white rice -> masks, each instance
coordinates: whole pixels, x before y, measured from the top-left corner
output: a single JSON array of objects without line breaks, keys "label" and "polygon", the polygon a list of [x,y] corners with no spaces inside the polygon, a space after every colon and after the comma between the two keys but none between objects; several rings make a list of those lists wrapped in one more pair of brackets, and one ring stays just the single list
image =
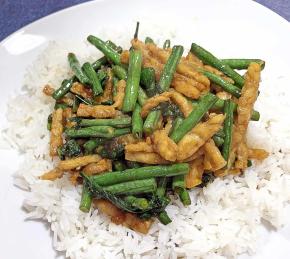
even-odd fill
[{"label": "white rice", "polygon": [[[167,210],[173,222],[165,227],[156,221],[146,236],[110,222],[109,218],[101,214],[96,209],[89,214],[83,213],[78,209],[80,200],[80,188],[72,186],[66,176],[53,182],[37,180],[39,176],[54,166],[48,154],[49,135],[46,126],[47,117],[53,108],[53,101],[42,94],[42,86],[47,83],[58,86],[63,78],[69,77],[70,73],[66,58],[68,52],[73,50],[81,60],[95,60],[97,51],[86,44],[59,43],[51,42],[46,50],[28,71],[24,83],[23,93],[17,96],[9,103],[8,112],[9,128],[4,131],[6,139],[16,148],[24,152],[24,162],[15,176],[15,185],[30,191],[26,195],[24,205],[28,212],[28,217],[32,219],[42,218],[50,223],[53,233],[53,245],[57,251],[66,251],[66,256],[72,258],[172,258],[183,257],[218,258],[233,257],[246,252],[251,253],[255,251],[260,234],[260,227],[264,219],[276,228],[281,228],[286,221],[286,206],[290,199],[290,129],[286,119],[290,109],[289,96],[283,89],[286,78],[267,78],[263,80],[256,108],[261,112],[261,120],[250,124],[248,138],[250,146],[264,148],[272,154],[262,163],[256,163],[241,176],[217,179],[206,188],[191,190],[192,205],[185,208],[176,197],[172,197],[172,203]],[[131,35],[119,37],[117,33],[103,36],[127,47]],[[153,37],[162,39],[175,36],[165,31],[159,32]]]}]

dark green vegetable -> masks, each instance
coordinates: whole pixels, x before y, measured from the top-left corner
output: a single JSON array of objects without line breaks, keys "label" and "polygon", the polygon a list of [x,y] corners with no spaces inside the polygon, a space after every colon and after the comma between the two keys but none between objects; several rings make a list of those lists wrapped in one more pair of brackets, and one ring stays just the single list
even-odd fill
[{"label": "dark green vegetable", "polygon": [[66,157],[70,158],[75,157],[82,155],[82,151],[78,143],[73,139],[70,139],[72,140],[68,140],[58,151],[58,154],[61,160],[62,160]]},{"label": "dark green vegetable", "polygon": [[154,43],[153,39],[147,36],[145,39],[145,44],[149,44],[150,43],[154,44]]},{"label": "dark green vegetable", "polygon": [[168,90],[170,86],[173,76],[176,70],[176,68],[182,56],[184,49],[182,46],[174,46],[172,49],[172,51],[165,65],[164,66],[162,73],[161,73],[159,82],[157,86],[159,93],[161,93]]},{"label": "dark green vegetable", "polygon": [[143,210],[147,209],[149,207],[149,203],[147,199],[145,198],[140,198],[133,196],[128,196],[123,199],[133,207]]},{"label": "dark green vegetable", "polygon": [[114,98],[117,94],[118,87],[118,83],[119,81],[117,77],[113,76],[113,96]]},{"label": "dark green vegetable", "polygon": [[257,63],[261,66],[261,70],[263,70],[265,66],[265,61],[264,61],[260,59],[221,59],[221,61],[225,64],[229,66],[233,69],[237,69],[240,70],[244,69],[248,69],[248,67],[252,62]]},{"label": "dark green vegetable", "polygon": [[157,89],[155,83],[155,72],[154,68],[146,67],[148,68],[144,68],[141,70],[141,74],[140,81],[143,86],[144,86],[149,97],[151,97],[157,94]]},{"label": "dark green vegetable", "polygon": [[122,80],[126,80],[127,78],[127,73],[126,69],[121,66],[117,65],[114,65],[112,68],[112,70],[114,74],[118,79]]},{"label": "dark green vegetable", "polygon": [[89,79],[89,82],[92,88],[93,96],[95,97],[104,92],[103,91],[101,84],[101,83],[95,71],[92,66],[89,62],[87,62],[83,64],[82,68],[84,72]]},{"label": "dark green vegetable", "polygon": [[47,130],[51,131],[49,130],[51,130],[52,118],[52,114],[49,114],[48,118],[47,119]]},{"label": "dark green vegetable", "polygon": [[119,160],[115,160],[114,162],[113,160],[113,169],[116,171],[122,171],[126,169],[127,168],[124,162],[123,162]]},{"label": "dark green vegetable", "polygon": [[53,92],[52,96],[55,100],[59,100],[60,99],[67,94],[70,90],[70,89],[72,86],[74,79],[75,78],[70,78],[72,79],[67,79],[63,80],[60,87]]},{"label": "dark green vegetable", "polygon": [[117,138],[114,138],[110,140],[105,142],[103,146],[101,146],[97,149],[97,153],[100,155],[104,158],[114,159],[114,160],[124,156],[124,144],[120,143]]},{"label": "dark green vegetable", "polygon": [[56,110],[62,108],[60,109],[65,109],[69,107],[70,106],[64,103],[55,103],[54,109]]},{"label": "dark green vegetable", "polygon": [[180,199],[185,206],[186,206],[191,204],[191,200],[187,190],[186,191],[185,184],[185,180],[184,175],[173,176],[172,187],[172,189],[179,195]]},{"label": "dark green vegetable", "polygon": [[82,211],[88,213],[90,211],[92,200],[92,196],[88,187],[86,184],[83,184],[83,188],[82,192],[80,205],[79,208]]},{"label": "dark green vegetable", "polygon": [[170,136],[172,132],[177,131],[177,129],[181,124],[183,122],[183,118],[181,117],[176,117],[174,120],[172,127],[170,130],[169,134]]},{"label": "dark green vegetable", "polygon": [[122,53],[123,50],[121,46],[118,46],[113,42],[109,40],[108,40],[104,43],[113,49],[114,50],[118,52],[118,53]]},{"label": "dark green vegetable", "polygon": [[219,147],[221,147],[222,146],[224,142],[224,138],[214,135],[213,137],[212,137],[214,141],[216,146]]},{"label": "dark green vegetable", "polygon": [[117,128],[131,127],[131,118],[129,117],[120,118],[112,119],[84,119],[77,117],[75,117],[70,120],[76,122],[78,126],[82,127],[101,126],[111,126]]},{"label": "dark green vegetable", "polygon": [[100,82],[104,83],[105,82],[105,78],[106,80],[108,76],[106,69],[99,69],[97,72],[97,76]]},{"label": "dark green vegetable", "polygon": [[111,61],[115,64],[120,65],[121,63],[120,58],[120,54],[110,46],[100,39],[92,35],[89,35],[87,39],[90,43],[100,50],[106,57],[108,59]]},{"label": "dark green vegetable", "polygon": [[183,175],[188,173],[189,167],[187,163],[178,163],[173,165],[165,166],[150,166],[142,167],[135,169],[128,169],[121,172],[109,172],[99,175],[89,177],[92,184],[97,184],[102,186],[106,186],[124,182],[146,179],[154,177],[164,177],[162,176],[168,177],[178,175]]},{"label": "dark green vegetable", "polygon": [[100,138],[97,138],[89,140],[88,141],[84,143],[83,148],[84,146],[85,153],[86,155],[94,153],[95,149],[99,146],[105,143],[106,139]]},{"label": "dark green vegetable", "polygon": [[250,167],[251,167],[253,163],[251,162],[253,161],[249,160],[247,162],[247,166]]},{"label": "dark green vegetable", "polygon": [[158,187],[157,185],[156,195],[160,197],[165,196],[167,183],[168,182],[168,178],[166,177],[161,177],[158,181]]},{"label": "dark green vegetable", "polygon": [[204,174],[203,172],[202,179],[202,183],[199,185],[197,186],[202,188],[207,186],[208,184],[213,182],[215,178],[215,176],[210,172],[205,172]]},{"label": "dark green vegetable", "polygon": [[80,103],[79,99],[75,96],[74,95],[73,101],[72,112],[75,113],[76,113]]},{"label": "dark green vegetable", "polygon": [[108,63],[107,59],[106,57],[102,57],[100,58],[94,62],[92,64],[93,69],[96,70],[100,69],[100,68]]},{"label": "dark green vegetable", "polygon": [[203,71],[203,74],[211,80],[209,81],[211,81],[218,85],[222,88],[227,92],[232,94],[234,96],[238,98],[241,96],[241,90],[237,86],[233,85],[219,76],[212,73],[208,71]]},{"label": "dark green vegetable", "polygon": [[170,48],[171,43],[169,39],[165,40],[165,41],[163,45],[163,49],[167,49]]},{"label": "dark green vegetable", "polygon": [[139,86],[138,95],[138,103],[142,106],[144,105],[148,98],[148,97],[144,90],[140,87]]},{"label": "dark green vegetable", "polygon": [[137,103],[136,102],[135,108],[132,115],[132,131],[133,135],[137,138],[141,138],[142,137],[143,125],[143,121],[141,115],[141,106]]},{"label": "dark green vegetable", "polygon": [[143,127],[143,132],[148,135],[152,133],[156,128],[161,115],[161,111],[159,110],[154,110],[148,113],[147,118],[146,117]]},{"label": "dark green vegetable", "polygon": [[159,215],[160,212],[164,210],[167,205],[168,205],[169,201],[168,199],[164,197],[160,198],[155,195],[153,195],[149,201],[149,205],[146,209],[142,209],[132,206],[131,202],[127,202],[126,199],[123,199],[111,193],[104,190],[104,188],[97,184],[92,182],[91,178],[81,173],[82,177],[83,177],[86,184],[88,185],[93,197],[98,198],[103,198],[108,200],[116,206],[121,209],[125,211],[138,214],[140,218],[149,218],[153,216]]},{"label": "dark green vegetable", "polygon": [[200,46],[194,43],[192,43],[190,51],[205,63],[205,64],[210,65],[214,67],[222,72],[234,80],[234,81],[240,88],[243,87],[244,83],[244,78],[236,72],[228,65],[217,58],[209,52]]},{"label": "dark green vegetable", "polygon": [[133,111],[138,97],[138,92],[140,79],[142,60],[142,56],[141,51],[137,50],[131,50],[130,53],[129,61],[128,76],[125,90],[125,94],[122,108],[123,112],[128,112]]},{"label": "dark green vegetable", "polygon": [[233,122],[234,118],[233,120],[234,107],[233,102],[229,100],[226,100],[225,102],[224,111],[226,118],[225,116],[224,127],[224,134],[225,132],[224,142],[222,148],[222,155],[227,162],[228,162],[232,143]]},{"label": "dark green vegetable", "polygon": [[153,177],[148,179],[138,180],[120,183],[104,187],[104,190],[113,194],[118,195],[135,195],[145,193],[152,193],[156,190],[157,186],[156,181]]},{"label": "dark green vegetable", "polygon": [[70,138],[81,138],[96,137],[111,138],[119,136],[130,133],[131,132],[130,128],[128,128],[116,129],[110,126],[94,126],[90,127],[77,129],[67,129],[65,132],[66,136]]},{"label": "dark green vegetable", "polygon": [[126,164],[128,168],[139,168],[143,166],[139,163],[135,161],[132,161],[126,160]]},{"label": "dark green vegetable", "polygon": [[82,84],[86,84],[90,82],[89,78],[87,76],[82,69],[79,62],[76,57],[75,54],[71,53],[69,53],[68,56],[68,60],[71,68],[75,74],[75,75]]},{"label": "dark green vegetable", "polygon": [[158,216],[159,221],[163,224],[166,225],[172,222],[172,221],[169,217],[165,210],[161,212]]},{"label": "dark green vegetable", "polygon": [[179,127],[171,133],[170,138],[177,143],[183,138],[185,134],[191,130],[192,128],[196,126],[196,125],[217,100],[218,98],[214,95],[210,93],[208,93],[202,97],[198,105],[195,110],[192,111],[187,118],[185,118]]},{"label": "dark green vegetable", "polygon": [[163,117],[170,117],[174,119],[175,118],[179,117],[183,117],[183,113],[182,113],[177,105],[173,103],[169,102],[163,102],[161,103],[152,110],[160,110]]},{"label": "dark green vegetable", "polygon": [[[224,104],[225,100],[221,99],[218,99],[216,103],[211,107],[211,110],[218,111],[223,110],[224,108]],[[253,111],[251,116],[251,120],[254,121],[258,121],[260,117],[260,113],[258,111],[254,110]],[[197,108],[196,107],[198,104],[198,100],[192,100],[193,108]],[[234,103],[234,112],[238,111],[237,110],[237,105],[238,104]]]}]

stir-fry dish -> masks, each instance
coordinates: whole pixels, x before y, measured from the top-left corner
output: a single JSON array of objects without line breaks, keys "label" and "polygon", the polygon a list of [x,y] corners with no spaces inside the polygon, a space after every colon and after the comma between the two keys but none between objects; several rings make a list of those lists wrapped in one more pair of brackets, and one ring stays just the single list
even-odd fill
[{"label": "stir-fry dish", "polygon": [[[154,218],[158,218],[161,223],[168,224],[172,221],[165,210],[173,194],[177,195],[185,206],[191,205],[190,192],[192,188],[204,187],[216,177],[241,174],[252,164],[252,160],[263,160],[269,155],[265,150],[248,148],[246,137],[249,121],[259,121],[260,113],[252,108],[259,94],[260,73],[266,63],[259,59],[220,59],[193,42],[189,53],[184,54],[184,47],[177,45],[171,47],[171,40],[166,40],[161,48],[148,36],[144,42],[138,39],[138,22],[130,50],[124,50],[110,41],[104,41],[91,35],[86,39],[105,55],[93,63],[80,64],[75,54],[68,53],[68,61],[74,74],[72,78],[64,79],[60,87],[56,89],[49,85],[44,86],[43,93],[55,100],[54,110],[48,118],[47,126],[50,133],[50,156],[58,161],[55,168],[41,176],[42,180],[55,180],[67,174],[73,185],[82,185],[82,195],[79,209],[85,212],[89,212],[96,208],[101,212],[108,215],[114,223],[123,225],[136,231],[146,234],[149,230]],[[236,70],[247,70],[243,75]]]}]

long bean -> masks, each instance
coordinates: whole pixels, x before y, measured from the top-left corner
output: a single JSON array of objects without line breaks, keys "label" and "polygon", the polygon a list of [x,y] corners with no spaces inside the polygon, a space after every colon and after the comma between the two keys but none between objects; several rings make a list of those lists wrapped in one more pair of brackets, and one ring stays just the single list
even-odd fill
[{"label": "long bean", "polygon": [[265,66],[265,61],[264,61],[260,59],[221,59],[221,61],[225,64],[229,66],[233,69],[244,70],[242,69],[247,69],[251,62],[257,63],[261,66],[261,70],[263,70]]},{"label": "long bean", "polygon": [[87,185],[85,184],[84,183],[81,197],[81,200],[79,208],[81,211],[86,212],[86,213],[90,211],[92,200],[92,196]]},{"label": "long bean", "polygon": [[67,79],[63,80],[60,87],[53,92],[52,96],[55,100],[59,100],[60,99],[67,94],[70,90],[72,86],[74,79],[75,78],[70,78],[72,79]]},{"label": "long bean", "polygon": [[102,52],[106,57],[108,59],[114,63],[114,64],[121,65],[120,54],[110,46],[100,39],[92,35],[91,35],[87,37],[87,39],[88,41]]},{"label": "long bean", "polygon": [[[225,100],[219,99],[218,99],[216,103],[213,105],[211,109],[214,110],[223,110],[225,102]],[[251,120],[254,121],[259,121],[260,117],[260,113],[258,111],[254,110],[253,111],[251,116]],[[237,110],[237,104],[235,103],[233,103],[234,108],[234,112],[238,111]]]},{"label": "long bean", "polygon": [[145,39],[145,44],[149,44],[150,43],[154,44],[154,43],[153,39],[147,36]]},{"label": "long bean", "polygon": [[69,53],[68,56],[68,60],[71,68],[75,74],[76,78],[77,77],[81,83],[86,84],[90,82],[89,78],[87,76],[82,69],[79,62],[76,57],[74,53]]},{"label": "long bean", "polygon": [[123,117],[125,118],[107,119],[81,119],[77,120],[77,122],[78,126],[82,127],[101,126],[110,126],[118,128],[122,128],[129,127],[131,124],[131,117]]},{"label": "long bean", "polygon": [[159,221],[163,224],[166,225],[172,222],[172,221],[169,217],[166,211],[165,210],[161,212],[158,216]]},{"label": "long bean", "polygon": [[107,139],[101,138],[94,138],[96,139],[92,139],[85,142],[83,146],[85,151],[85,155],[92,154],[94,151],[98,146],[103,144],[106,140]]},{"label": "long bean", "polygon": [[183,122],[183,118],[179,117],[175,118],[175,119],[173,123],[172,127],[170,130],[169,136],[172,132],[177,131],[177,129],[181,124]]},{"label": "long bean", "polygon": [[192,43],[190,51],[194,54],[206,64],[210,65],[221,71],[228,76],[233,79],[236,84],[241,88],[244,84],[244,78],[230,67],[230,66],[220,60],[208,51],[203,48],[200,46],[194,43]]},{"label": "long bean", "polygon": [[178,175],[184,175],[188,173],[189,169],[189,165],[186,163],[177,163],[172,165],[166,166],[149,166],[137,168],[129,169],[125,170],[121,172],[109,172],[99,175],[92,176],[87,178],[92,184],[95,183],[102,186],[106,186],[124,182],[146,179],[154,177],[164,177],[162,176],[168,177]]},{"label": "long bean", "polygon": [[165,40],[165,41],[163,45],[163,49],[167,49],[170,48],[171,43],[169,39]]},{"label": "long bean", "polygon": [[208,93],[202,97],[197,107],[191,112],[187,118],[185,118],[179,127],[171,133],[170,138],[177,143],[178,142],[183,138],[185,134],[189,132],[201,119],[217,100],[218,98],[214,95],[210,93]]},{"label": "long bean", "polygon": [[154,68],[148,67],[147,68],[143,68],[141,72],[141,76],[140,81],[143,86],[144,86],[149,97],[151,97],[156,94],[155,77],[155,72]]},{"label": "long bean", "polygon": [[104,190],[116,195],[134,195],[144,193],[152,193],[156,190],[157,186],[156,181],[154,178],[148,178],[150,179],[145,179],[132,181],[124,182],[104,187]]},{"label": "long bean", "polygon": [[224,112],[226,116],[224,123],[224,134],[225,132],[224,142],[222,148],[222,154],[225,160],[228,161],[232,143],[233,122],[233,118],[234,108],[233,102],[229,100],[227,100],[225,101]]},{"label": "long bean", "polygon": [[130,196],[132,195],[126,197],[123,199],[133,207],[143,210],[148,208],[149,207],[149,203],[147,199],[145,198],[141,198],[133,196]]},{"label": "long bean", "polygon": [[94,97],[95,97],[100,94],[103,93],[103,89],[102,88],[101,83],[97,75],[97,74],[90,63],[88,62],[87,62],[83,64],[82,68],[84,72],[89,79],[90,82],[89,82],[92,88],[92,90]]},{"label": "long bean", "polygon": [[138,98],[138,102],[142,107],[148,99],[148,97],[146,93],[143,89],[144,88],[139,87],[138,92],[138,96],[137,100]]},{"label": "long bean", "polygon": [[176,70],[176,68],[182,56],[184,49],[182,46],[174,46],[172,49],[172,51],[165,65],[161,74],[160,79],[158,85],[158,91],[161,93],[168,90],[170,86],[172,79]]},{"label": "long bean", "polygon": [[127,78],[127,73],[126,69],[121,66],[117,65],[114,65],[112,68],[112,70],[114,74],[118,79],[123,80],[121,79],[126,80]]},{"label": "long bean", "polygon": [[108,62],[106,57],[105,56],[100,58],[99,59],[92,63],[92,66],[94,70],[96,70],[100,69],[104,64],[105,66]]},{"label": "long bean", "polygon": [[132,132],[135,137],[140,138],[142,137],[143,125],[143,121],[141,115],[141,106],[137,103],[136,102],[135,108],[132,115]]},{"label": "long bean", "polygon": [[145,120],[143,127],[143,132],[148,135],[152,133],[156,128],[161,115],[161,111],[159,110],[153,110],[155,111],[150,111]]},{"label": "long bean", "polygon": [[241,90],[237,86],[233,85],[219,76],[212,73],[208,71],[203,71],[203,74],[211,80],[209,81],[211,81],[218,85],[222,88],[227,92],[231,93],[233,95],[238,98],[241,96]]},{"label": "long bean", "polygon": [[161,197],[165,196],[167,183],[168,182],[168,178],[166,177],[161,177],[158,182],[156,193],[157,196]]},{"label": "long bean", "polygon": [[180,199],[185,206],[186,206],[191,204],[191,200],[187,190],[186,191],[185,184],[185,180],[184,175],[173,176],[172,187],[172,189],[179,195]]},{"label": "long bean", "polygon": [[70,138],[85,138],[94,137],[111,138],[130,133],[132,129],[128,128],[116,129],[110,126],[93,126],[91,127],[84,128],[78,129],[67,129],[65,132],[66,136]]},{"label": "long bean", "polygon": [[122,108],[123,112],[128,112],[133,111],[138,97],[138,92],[140,80],[141,70],[142,60],[142,56],[141,51],[137,50],[131,50],[130,53],[129,62],[128,75],[127,82],[125,90],[125,94]]}]

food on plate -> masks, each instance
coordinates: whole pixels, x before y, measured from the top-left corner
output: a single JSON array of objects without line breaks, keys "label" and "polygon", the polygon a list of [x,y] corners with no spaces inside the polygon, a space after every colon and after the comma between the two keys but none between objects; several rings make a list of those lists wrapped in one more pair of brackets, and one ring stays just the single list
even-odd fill
[{"label": "food on plate", "polygon": [[[155,217],[165,225],[172,221],[166,211],[171,195],[176,194],[185,206],[191,205],[190,189],[205,186],[216,177],[241,174],[251,165],[253,159],[262,160],[268,156],[267,150],[248,148],[246,136],[249,123],[259,120],[259,112],[254,110],[254,105],[259,93],[260,74],[265,65],[264,61],[257,59],[220,59],[193,42],[190,51],[185,55],[183,46],[176,45],[171,47],[170,39],[164,42],[163,47],[159,47],[153,40],[147,37],[144,42],[138,39],[139,23],[129,50],[124,50],[110,41],[104,41],[95,36],[89,35],[87,40],[105,55],[93,63],[85,62],[82,66],[74,53],[68,53],[68,60],[73,76],[64,80],[58,89],[46,84],[43,89],[43,94],[55,99],[55,109],[49,117],[47,127],[50,131],[50,156],[56,161],[56,168],[43,174],[40,179],[52,181],[69,174],[72,185],[82,185],[82,194],[80,208],[83,212],[89,212],[95,208],[108,215],[114,223],[123,225],[144,234],[148,233]],[[247,69],[245,75],[238,73],[239,69]]]}]

